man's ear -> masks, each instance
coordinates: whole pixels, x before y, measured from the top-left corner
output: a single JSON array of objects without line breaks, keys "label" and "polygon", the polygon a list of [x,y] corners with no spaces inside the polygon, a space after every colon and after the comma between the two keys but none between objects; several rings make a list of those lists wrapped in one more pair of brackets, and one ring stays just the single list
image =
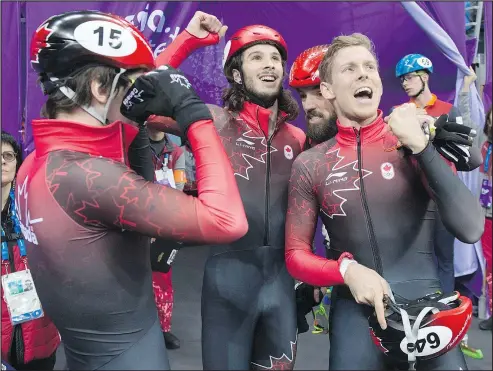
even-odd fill
[{"label": "man's ear", "polygon": [[108,92],[103,89],[100,82],[94,79],[91,83],[91,91],[93,99],[97,101],[100,105],[105,105],[108,100]]},{"label": "man's ear", "polygon": [[320,86],[320,90],[322,95],[325,99],[331,100],[335,99],[335,95],[332,89],[332,84],[331,84],[327,82],[321,82]]},{"label": "man's ear", "polygon": [[423,73],[421,76],[421,77],[423,81],[423,82],[428,83],[429,83],[429,74],[427,73]]},{"label": "man's ear", "polygon": [[234,81],[238,84],[242,84],[241,73],[236,69],[234,69],[232,70],[233,76]]}]

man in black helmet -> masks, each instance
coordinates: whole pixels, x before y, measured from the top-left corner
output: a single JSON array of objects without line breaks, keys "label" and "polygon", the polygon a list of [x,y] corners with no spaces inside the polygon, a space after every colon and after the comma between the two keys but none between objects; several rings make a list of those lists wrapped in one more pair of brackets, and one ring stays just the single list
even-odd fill
[{"label": "man in black helmet", "polygon": [[[243,207],[229,162],[214,128],[209,110],[199,99],[185,76],[169,67],[143,74],[154,69],[153,53],[148,43],[132,25],[116,16],[94,11],[77,11],[51,17],[36,30],[31,45],[31,64],[38,74],[48,98],[43,110],[46,119],[34,120],[32,124],[36,150],[25,161],[19,172],[16,192],[20,222],[26,242],[35,284],[45,312],[52,318],[62,337],[69,370],[157,370],[170,369],[153,297],[149,245],[149,237],[170,239],[195,243],[227,243],[244,236],[247,226]],[[152,182],[153,170],[147,130],[143,124],[150,113],[174,117],[188,138],[201,170],[197,175],[198,198],[194,198]],[[126,164],[133,165],[146,179],[132,171]],[[151,159],[150,178],[147,172],[146,159]],[[140,124],[138,129],[131,122]]]}]

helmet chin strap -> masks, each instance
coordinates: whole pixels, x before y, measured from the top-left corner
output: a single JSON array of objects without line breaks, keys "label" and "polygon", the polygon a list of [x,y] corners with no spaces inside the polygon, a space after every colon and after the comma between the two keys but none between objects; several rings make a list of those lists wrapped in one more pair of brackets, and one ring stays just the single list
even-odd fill
[{"label": "helmet chin strap", "polygon": [[[104,107],[102,115],[95,109],[92,106],[82,105],[80,107],[89,114],[100,122],[104,126],[108,124],[107,120],[107,116],[110,105],[116,94],[116,87],[121,76],[127,69],[120,68],[119,72],[116,75],[113,80],[109,96],[107,101]],[[75,98],[76,94],[72,89],[65,86],[59,86],[58,88],[66,97],[75,102],[76,102]],[[54,82],[59,81],[57,77],[49,76],[50,80]]]},{"label": "helmet chin strap", "polygon": [[421,75],[419,75],[420,81],[422,82],[422,86],[418,93],[413,96],[410,97],[417,99],[416,98],[424,92],[426,86],[425,85],[424,81],[422,79]]},{"label": "helmet chin strap", "polygon": [[425,316],[430,312],[436,313],[440,311],[434,307],[424,307],[416,318],[414,323],[411,328],[410,320],[409,316],[406,310],[400,308],[400,312],[403,326],[407,342],[408,359],[410,370],[415,370],[417,348],[416,344],[418,340],[419,330],[422,322]]}]

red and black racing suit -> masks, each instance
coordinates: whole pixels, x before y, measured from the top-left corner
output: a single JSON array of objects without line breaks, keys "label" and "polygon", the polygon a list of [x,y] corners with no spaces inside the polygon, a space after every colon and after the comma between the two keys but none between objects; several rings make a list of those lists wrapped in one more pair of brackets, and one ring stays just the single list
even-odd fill
[{"label": "red and black racing suit", "polygon": [[159,237],[199,243],[228,243],[244,235],[247,228],[245,216],[229,162],[211,121],[206,119],[193,124],[188,131],[188,138],[197,162],[198,198],[188,196],[179,191],[146,181],[125,165],[128,147],[137,134],[137,128],[120,123],[97,127],[57,120],[34,120],[32,126],[36,150],[24,162],[18,173],[16,192],[19,209],[19,217],[25,238],[32,272],[44,310],[52,319],[61,334],[69,370],[164,370],[169,366],[153,295],[149,245],[149,237]]},{"label": "red and black racing suit", "polygon": [[[339,126],[336,137],[302,153],[295,161],[290,182],[289,201],[286,229],[286,262],[289,271],[295,278],[316,286],[335,286],[330,317],[330,369],[369,369],[380,370],[386,367],[386,357],[372,342],[368,328],[368,317],[373,309],[355,302],[339,271],[338,259],[344,251],[351,253],[359,263],[375,270],[388,281],[395,295],[413,300],[435,291],[441,286],[432,254],[434,226],[438,211],[446,228],[460,240],[471,243],[480,238],[482,231],[479,203],[441,157],[430,143],[421,154],[411,155],[396,149],[397,140],[387,129],[380,112],[376,121],[360,129]],[[420,369],[467,369],[461,352],[458,348],[437,359],[417,364]],[[330,238],[329,260],[315,255],[311,247],[319,211]]]},{"label": "red and black racing suit", "polygon": [[287,207],[288,184],[293,160],[302,150],[304,135],[302,131],[280,119],[273,135],[267,139],[270,110],[246,102],[242,111],[238,115],[218,107],[210,107],[221,139],[232,165],[248,219],[249,229],[244,237],[228,245],[212,247],[213,254],[206,263],[202,295],[202,335],[203,365],[206,370],[229,369],[251,369],[250,362],[259,368],[290,369],[294,366],[294,359],[296,350],[297,330],[294,282],[286,269],[284,260],[285,234],[284,230]]},{"label": "red and black racing suit", "polygon": [[[216,106],[209,105],[218,132],[231,162],[248,220],[249,230],[244,237],[230,244],[212,247],[212,255],[206,263],[202,291],[202,348],[203,366],[205,370],[244,370],[252,368],[270,369],[293,369],[296,351],[297,335],[297,323],[294,281],[287,271],[284,260],[285,242],[285,227],[288,185],[293,161],[302,150],[305,139],[304,131],[286,122],[284,113],[280,112],[274,132],[269,137],[269,118],[272,111],[246,101],[241,112],[235,113]],[[197,39],[184,30],[157,59],[157,65],[170,64],[176,69],[192,50],[191,44],[197,45]]]}]

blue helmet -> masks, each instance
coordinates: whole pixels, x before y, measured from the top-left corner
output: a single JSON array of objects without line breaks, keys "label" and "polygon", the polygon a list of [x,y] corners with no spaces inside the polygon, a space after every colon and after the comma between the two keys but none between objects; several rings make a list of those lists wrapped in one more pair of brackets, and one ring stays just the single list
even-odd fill
[{"label": "blue helmet", "polygon": [[429,73],[433,73],[433,66],[431,60],[424,56],[420,54],[409,54],[404,57],[397,63],[396,68],[396,77],[398,78],[409,73],[417,71],[424,70]]}]

